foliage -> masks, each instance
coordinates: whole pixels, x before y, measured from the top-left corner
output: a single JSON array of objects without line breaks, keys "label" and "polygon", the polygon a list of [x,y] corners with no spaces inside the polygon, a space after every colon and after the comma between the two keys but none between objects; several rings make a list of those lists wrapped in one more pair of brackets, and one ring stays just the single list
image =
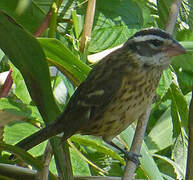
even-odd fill
[{"label": "foliage", "polygon": [[[0,162],[13,164],[8,158],[7,151],[19,153],[23,160],[38,170],[42,168],[37,166],[38,159],[43,155],[45,142],[29,151],[33,158],[24,152],[20,154],[18,148],[7,144],[14,144],[29,135],[36,131],[46,123],[52,122],[60,113],[59,109],[62,110],[77,86],[85,79],[90,70],[90,65],[86,60],[86,54],[81,54],[79,50],[87,4],[87,1],[79,0],[63,0],[60,6],[57,16],[57,28],[51,27],[44,32],[41,38],[34,39],[33,35],[43,20],[53,3],[58,1],[46,0],[28,0],[24,4],[22,0],[10,1],[0,0],[0,47],[3,50],[0,53],[0,71],[5,72],[9,66],[13,70],[12,77],[14,81],[14,85],[8,97],[0,99],[0,121],[3,121],[2,139],[4,143],[0,144],[0,149],[6,151],[1,151],[0,158]],[[137,171],[136,178],[146,178],[154,180],[165,179],[183,179],[185,176],[185,172],[187,152],[188,107],[190,99],[190,91],[192,91],[193,61],[192,63],[193,37],[192,31],[193,26],[192,13],[192,1],[184,1],[181,8],[174,35],[184,46],[188,50],[188,54],[175,58],[171,67],[165,71],[163,75],[157,90],[158,98],[153,107],[141,153],[142,154],[141,163]],[[153,26],[163,28],[168,16],[170,1],[159,0],[157,4],[151,1],[117,0],[97,0],[97,3],[91,41],[88,50],[88,54],[92,54],[107,49],[117,46],[124,42],[135,32],[140,29]],[[119,152],[103,143],[101,140],[88,136],[83,136],[75,135],[69,139],[75,146],[70,148],[72,165],[74,174],[83,176],[90,175],[121,176],[123,172],[124,161]],[[129,147],[130,146],[134,129],[130,127],[120,135]],[[54,161],[51,160],[50,171],[57,175]],[[60,73],[54,69],[51,73],[51,79],[48,71],[53,65],[60,70]],[[49,31],[54,28],[55,37],[50,38]],[[10,117],[14,121],[8,124],[7,117]],[[123,146],[118,139],[114,139],[116,143]],[[5,15],[3,12],[7,13],[9,16]]]}]

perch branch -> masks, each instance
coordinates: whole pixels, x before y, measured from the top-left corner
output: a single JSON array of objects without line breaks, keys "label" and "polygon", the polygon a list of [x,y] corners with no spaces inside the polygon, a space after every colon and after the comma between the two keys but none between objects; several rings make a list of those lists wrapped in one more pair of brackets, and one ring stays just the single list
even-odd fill
[{"label": "perch branch", "polygon": [[[147,109],[146,113],[141,116],[138,121],[135,133],[130,150],[132,152],[136,154],[140,154],[140,151],[143,140],[145,133],[151,110],[151,103]],[[128,160],[126,163],[126,166],[124,171],[123,180],[130,180],[132,179],[137,167],[136,168],[136,164],[131,161]]]}]

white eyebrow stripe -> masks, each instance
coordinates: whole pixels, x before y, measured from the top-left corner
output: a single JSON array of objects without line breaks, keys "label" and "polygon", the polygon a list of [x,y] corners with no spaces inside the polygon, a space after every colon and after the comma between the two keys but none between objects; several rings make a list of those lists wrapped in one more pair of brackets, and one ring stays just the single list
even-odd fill
[{"label": "white eyebrow stripe", "polygon": [[146,41],[154,39],[162,41],[167,40],[159,36],[153,35],[144,35],[142,36],[133,37],[132,39],[136,42]]}]

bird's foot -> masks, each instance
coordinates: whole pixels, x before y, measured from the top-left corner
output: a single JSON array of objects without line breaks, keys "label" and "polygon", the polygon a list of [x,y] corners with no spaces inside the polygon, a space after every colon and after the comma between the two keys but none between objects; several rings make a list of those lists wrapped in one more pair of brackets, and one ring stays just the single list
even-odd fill
[{"label": "bird's foot", "polygon": [[135,166],[139,166],[140,164],[139,157],[143,157],[139,154],[136,154],[130,151],[125,151],[124,155],[125,153],[125,157],[126,159],[131,161],[137,165]]}]

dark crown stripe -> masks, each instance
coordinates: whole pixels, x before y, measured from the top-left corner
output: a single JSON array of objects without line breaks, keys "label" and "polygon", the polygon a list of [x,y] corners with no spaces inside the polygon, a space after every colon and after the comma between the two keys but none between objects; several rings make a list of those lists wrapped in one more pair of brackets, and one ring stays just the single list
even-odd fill
[{"label": "dark crown stripe", "polygon": [[153,29],[146,29],[138,32],[133,35],[133,37],[143,36],[148,35],[154,35],[159,36],[165,39],[172,39],[172,37],[167,33],[159,29],[151,28]]}]

